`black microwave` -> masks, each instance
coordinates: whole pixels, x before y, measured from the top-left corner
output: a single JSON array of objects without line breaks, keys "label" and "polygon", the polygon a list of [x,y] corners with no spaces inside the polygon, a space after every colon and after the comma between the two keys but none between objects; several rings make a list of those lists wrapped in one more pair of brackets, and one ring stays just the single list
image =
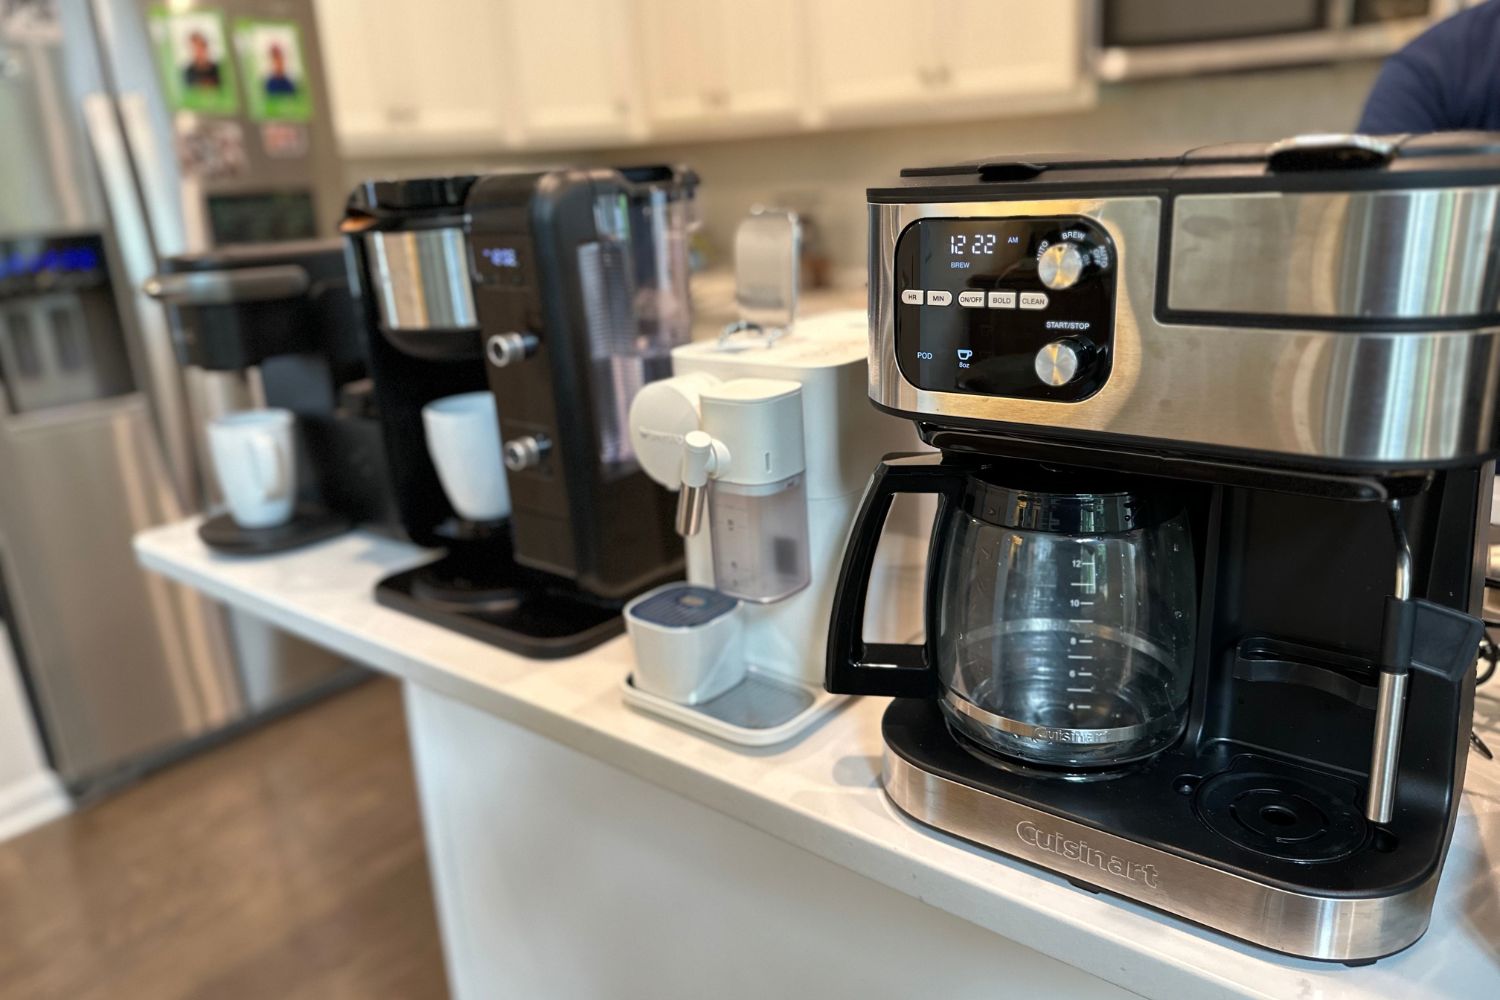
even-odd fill
[{"label": "black microwave", "polygon": [[1095,22],[1099,31],[1094,63],[1101,80],[1112,81],[1385,56],[1439,20],[1467,6],[1465,0],[1257,0],[1253,3],[1210,3],[1199,0],[1097,0]]}]

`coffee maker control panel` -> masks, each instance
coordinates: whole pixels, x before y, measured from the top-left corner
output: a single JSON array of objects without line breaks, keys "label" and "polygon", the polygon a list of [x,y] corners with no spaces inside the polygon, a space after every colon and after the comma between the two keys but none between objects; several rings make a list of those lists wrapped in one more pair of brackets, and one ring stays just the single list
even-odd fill
[{"label": "coffee maker control panel", "polygon": [[1096,222],[1082,217],[1014,218],[920,219],[903,230],[895,251],[895,342],[899,367],[909,382],[923,389],[1015,398],[1078,402],[1096,393],[1108,378],[1112,359],[1116,257],[1112,240]]}]

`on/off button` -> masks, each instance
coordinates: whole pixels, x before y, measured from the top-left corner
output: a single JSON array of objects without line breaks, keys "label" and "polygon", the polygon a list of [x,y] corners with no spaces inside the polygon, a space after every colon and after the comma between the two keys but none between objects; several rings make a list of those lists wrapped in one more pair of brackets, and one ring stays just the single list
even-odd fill
[{"label": "on/off button", "polygon": [[960,292],[957,299],[958,303],[961,307],[972,308],[983,308],[985,304],[985,292],[970,290]]}]

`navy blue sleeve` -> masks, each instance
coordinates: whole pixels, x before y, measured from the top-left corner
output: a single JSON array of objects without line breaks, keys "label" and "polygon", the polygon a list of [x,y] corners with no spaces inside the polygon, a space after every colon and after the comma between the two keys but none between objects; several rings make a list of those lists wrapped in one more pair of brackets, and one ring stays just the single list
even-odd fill
[{"label": "navy blue sleeve", "polygon": [[1488,0],[1448,18],[1423,33],[1385,63],[1368,98],[1358,129],[1367,133],[1419,133],[1466,129],[1500,129],[1500,0]]},{"label": "navy blue sleeve", "polygon": [[1357,130],[1363,134],[1423,133],[1441,131],[1456,127],[1447,123],[1443,114],[1441,86],[1421,65],[1398,54],[1384,64],[1368,97]]}]

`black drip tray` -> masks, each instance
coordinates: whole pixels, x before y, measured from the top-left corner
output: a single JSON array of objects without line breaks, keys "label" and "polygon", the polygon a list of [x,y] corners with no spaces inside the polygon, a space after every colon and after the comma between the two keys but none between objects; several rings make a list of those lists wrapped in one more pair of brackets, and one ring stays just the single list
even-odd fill
[{"label": "black drip tray", "polygon": [[477,571],[478,559],[449,557],[385,578],[376,587],[376,600],[381,604],[507,650],[533,658],[550,659],[580,654],[623,632],[622,601],[604,600],[578,590],[566,580],[519,566],[501,556]]},{"label": "black drip tray", "polygon": [[331,538],[349,531],[353,526],[353,521],[318,505],[305,503],[297,505],[291,519],[285,524],[263,528],[242,528],[226,512],[210,518],[199,525],[198,535],[206,545],[218,552],[235,555],[267,555],[287,551]]},{"label": "black drip tray", "polygon": [[1261,855],[1297,862],[1325,862],[1347,857],[1366,844],[1369,826],[1353,802],[1352,789],[1338,789],[1262,765],[1251,758],[1236,760],[1236,769],[1209,777],[1198,787],[1195,806],[1201,821],[1220,835]]}]

